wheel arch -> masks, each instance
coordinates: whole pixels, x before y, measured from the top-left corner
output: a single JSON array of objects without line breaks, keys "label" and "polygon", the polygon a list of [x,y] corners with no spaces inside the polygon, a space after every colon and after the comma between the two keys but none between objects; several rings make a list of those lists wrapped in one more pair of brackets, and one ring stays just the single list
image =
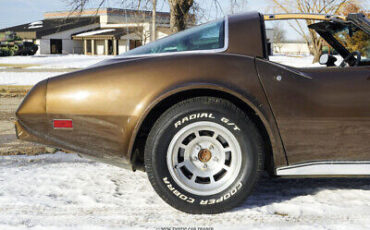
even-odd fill
[{"label": "wheel arch", "polygon": [[185,89],[171,94],[163,98],[153,105],[138,123],[132,136],[132,140],[129,148],[131,164],[134,171],[137,170],[144,171],[144,148],[148,134],[156,121],[161,115],[165,111],[174,105],[181,101],[191,98],[203,96],[210,96],[225,99],[233,103],[247,114],[256,125],[262,136],[264,142],[265,158],[265,167],[270,173],[273,172],[274,163],[273,152],[273,148],[270,140],[273,138],[271,130],[267,121],[252,101],[235,93],[234,94],[220,89],[210,88],[197,88],[195,89]]}]

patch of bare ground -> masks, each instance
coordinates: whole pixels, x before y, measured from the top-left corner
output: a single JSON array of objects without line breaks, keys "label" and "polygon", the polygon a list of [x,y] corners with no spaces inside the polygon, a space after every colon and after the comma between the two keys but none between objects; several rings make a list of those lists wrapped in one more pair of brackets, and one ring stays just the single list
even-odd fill
[{"label": "patch of bare ground", "polygon": [[[9,85],[4,86],[0,85],[0,98],[23,98],[28,92],[32,87],[33,86],[21,86],[16,85],[12,86],[12,85],[7,86]],[[0,111],[2,111],[2,108],[0,108]]]},{"label": "patch of bare ground", "polygon": [[14,122],[16,120],[15,116],[15,112],[22,100],[26,92],[27,88],[20,87],[8,88],[4,87],[0,87],[0,92],[4,92],[6,91],[14,93],[14,96],[10,96],[9,94],[0,96],[0,156],[9,155],[36,155],[44,153],[50,153],[55,152],[55,149],[33,143],[18,140],[15,133]]}]

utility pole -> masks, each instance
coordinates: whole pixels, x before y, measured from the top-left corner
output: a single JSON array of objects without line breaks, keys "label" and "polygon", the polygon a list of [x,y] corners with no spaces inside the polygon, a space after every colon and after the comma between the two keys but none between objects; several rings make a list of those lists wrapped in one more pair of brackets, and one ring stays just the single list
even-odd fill
[{"label": "utility pole", "polygon": [[153,7],[152,16],[152,32],[151,41],[155,41],[156,39],[156,10],[157,0],[152,0]]}]

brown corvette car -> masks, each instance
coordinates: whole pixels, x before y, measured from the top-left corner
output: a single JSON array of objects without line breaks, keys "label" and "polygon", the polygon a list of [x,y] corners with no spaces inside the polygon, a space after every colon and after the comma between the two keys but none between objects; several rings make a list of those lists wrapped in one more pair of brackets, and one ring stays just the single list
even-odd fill
[{"label": "brown corvette car", "polygon": [[[251,12],[232,16],[187,30],[138,48],[86,69],[41,81],[31,90],[18,109],[16,127],[18,138],[71,150],[94,159],[129,169],[146,171],[153,187],[167,203],[180,210],[190,213],[219,213],[235,207],[249,196],[261,172],[266,171],[275,176],[370,176],[370,58],[370,22],[363,14],[351,14],[346,17],[340,16],[300,14],[262,15],[256,12]],[[311,19],[314,23],[308,27],[317,32],[344,59],[340,65],[335,65],[336,57],[326,53],[319,59],[323,67],[297,68],[275,63],[269,60],[268,42],[265,33],[265,20]],[[360,34],[368,45],[360,50],[351,50],[347,45],[347,39]]]}]

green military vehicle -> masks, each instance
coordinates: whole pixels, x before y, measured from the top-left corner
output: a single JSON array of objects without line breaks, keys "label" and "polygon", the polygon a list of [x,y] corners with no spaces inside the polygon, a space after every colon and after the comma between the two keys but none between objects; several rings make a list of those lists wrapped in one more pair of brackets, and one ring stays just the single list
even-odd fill
[{"label": "green military vehicle", "polygon": [[24,42],[22,38],[18,36],[17,36],[15,32],[8,31],[0,35],[0,56],[4,56],[25,55],[33,55],[37,52],[38,48],[38,46],[32,42]]}]

